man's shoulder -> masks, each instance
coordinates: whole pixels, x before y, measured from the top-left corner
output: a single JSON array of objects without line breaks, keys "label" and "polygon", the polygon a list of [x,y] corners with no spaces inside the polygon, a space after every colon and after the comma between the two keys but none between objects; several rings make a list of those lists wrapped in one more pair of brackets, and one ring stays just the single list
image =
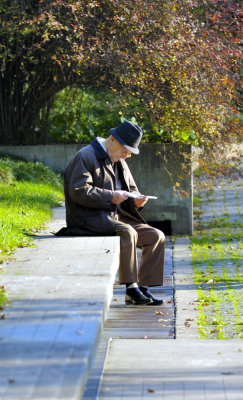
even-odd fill
[{"label": "man's shoulder", "polygon": [[86,154],[90,155],[92,152],[92,154],[97,156],[97,158],[101,158],[102,159],[107,157],[107,153],[106,152],[103,148],[101,144],[97,138],[96,138],[92,140],[91,143],[81,148],[77,154],[82,156]]},{"label": "man's shoulder", "polygon": [[70,161],[68,165],[67,166],[67,170],[68,170],[74,166],[76,163],[76,165],[81,163],[84,162],[93,160],[95,158],[95,154],[93,149],[91,145],[89,144],[80,148]]},{"label": "man's shoulder", "polygon": [[79,152],[78,150],[77,155],[80,154],[84,154],[90,152],[90,151],[93,152],[93,146],[90,144],[86,144],[88,145],[85,145],[79,149]]}]

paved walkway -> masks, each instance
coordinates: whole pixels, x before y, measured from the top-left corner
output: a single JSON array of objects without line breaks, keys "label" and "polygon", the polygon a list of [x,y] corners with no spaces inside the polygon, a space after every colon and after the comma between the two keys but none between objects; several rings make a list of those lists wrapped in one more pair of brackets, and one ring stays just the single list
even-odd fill
[{"label": "paved walkway", "polygon": [[[165,303],[158,307],[125,307],[124,302],[124,288],[115,284],[113,296],[112,292],[118,261],[118,238],[56,238],[50,235],[50,230],[56,230],[63,225],[63,209],[59,209],[49,229],[36,240],[37,247],[21,249],[16,253],[16,260],[5,264],[2,280],[14,301],[0,313],[0,396],[1,400],[46,399],[50,400],[63,399],[103,400],[108,399],[221,400],[243,400],[243,341],[238,339],[224,341],[214,340],[198,340],[197,319],[197,292],[193,280],[190,243],[188,238],[176,238],[174,243],[168,237],[166,252],[166,275],[164,288],[154,288],[156,294],[164,297]],[[220,216],[220,206],[225,209],[226,203],[231,205],[231,214],[238,214],[243,202],[232,203],[232,196],[226,195],[227,200],[217,204],[217,210]],[[99,338],[100,345],[84,392],[88,369],[96,351]],[[239,187],[237,199],[241,199],[242,192]],[[102,337],[99,335],[106,319]],[[221,191],[215,191],[215,196],[219,195]]]},{"label": "paved walkway", "polygon": [[111,342],[100,393],[99,400],[112,399],[126,399],[187,400],[243,400],[243,358],[242,354],[243,346],[242,341],[224,342],[189,340],[146,340],[136,339],[130,340],[116,339]]},{"label": "paved walkway", "polygon": [[[226,340],[199,340],[199,334],[197,326],[198,313],[197,288],[194,283],[190,241],[187,237],[175,238],[172,252],[170,254],[170,240],[167,244],[167,275],[164,287],[155,289],[156,294],[164,295],[165,304],[152,310],[147,307],[128,309],[122,306],[120,295],[121,287],[115,287],[114,297],[108,316],[98,360],[92,373],[85,393],[84,400],[128,399],[185,400],[243,400],[243,341],[238,339]],[[235,217],[242,218],[242,201],[243,189],[239,181],[232,184],[231,189],[226,185],[216,187],[213,194],[217,215],[224,215],[226,210],[230,214],[229,218],[233,221]],[[208,196],[205,191],[202,207],[208,220],[214,216],[212,205],[208,201]],[[99,374],[102,370],[102,353],[106,359],[102,381],[99,383]],[[172,306],[168,312],[169,300],[173,300]],[[173,278],[169,258],[173,263]],[[100,384],[99,393],[96,392],[97,384]],[[174,291],[171,291],[171,284],[174,284]]]},{"label": "paved walkway", "polygon": [[[104,329],[104,336],[108,338],[116,338],[129,339],[146,338],[175,339],[175,313],[174,300],[173,277],[172,250],[172,245],[171,240],[169,237],[166,242],[165,261],[165,268],[164,279],[165,285],[162,287],[156,287],[151,290],[156,297],[164,299],[164,304],[160,306],[126,306],[124,303],[124,294],[125,290],[124,285],[114,284],[114,292]],[[138,250],[138,258],[140,263],[141,252],[142,251]]]}]

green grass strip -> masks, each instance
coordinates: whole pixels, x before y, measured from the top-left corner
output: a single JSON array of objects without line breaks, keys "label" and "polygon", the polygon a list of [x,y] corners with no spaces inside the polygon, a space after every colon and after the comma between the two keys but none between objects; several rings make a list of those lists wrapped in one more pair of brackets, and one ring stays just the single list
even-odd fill
[{"label": "green grass strip", "polygon": [[[198,326],[200,338],[207,339],[207,338],[214,339],[243,338],[243,320],[242,316],[243,302],[243,289],[242,284],[243,280],[241,263],[243,250],[242,239],[242,221],[240,220],[238,194],[235,190],[235,204],[238,216],[234,221],[229,221],[230,217],[227,209],[226,196],[223,197],[222,216],[215,216],[214,210],[212,206],[215,202],[211,202],[210,208],[213,213],[212,218],[205,223],[203,217],[196,221],[197,230],[192,238],[192,259],[194,271],[194,280],[197,286],[198,298]],[[195,217],[204,215],[201,209],[203,202],[203,197],[200,202],[198,199],[196,207],[199,207],[199,213],[195,213]]]},{"label": "green grass strip", "polygon": [[[1,158],[0,161],[0,264],[9,257],[12,256],[13,252],[19,247],[29,246],[33,245],[33,238],[36,232],[46,226],[52,215],[52,208],[59,206],[63,200],[63,189],[61,176],[42,164],[38,163],[26,162],[9,158]],[[7,295],[4,286],[0,285],[0,308],[7,301]]]},{"label": "green grass strip", "polygon": [[32,244],[32,239],[29,235],[34,234],[34,231],[43,227],[51,217],[52,213],[52,208],[60,205],[63,198],[62,190],[42,183],[24,182],[16,182],[10,185],[0,183],[0,262],[7,256],[11,255],[16,248],[26,246]]}]

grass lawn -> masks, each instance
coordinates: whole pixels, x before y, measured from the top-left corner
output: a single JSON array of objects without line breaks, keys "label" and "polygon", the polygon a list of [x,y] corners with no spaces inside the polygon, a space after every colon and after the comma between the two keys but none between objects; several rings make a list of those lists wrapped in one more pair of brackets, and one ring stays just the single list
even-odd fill
[{"label": "grass lawn", "polygon": [[197,197],[194,203],[195,211],[195,232],[192,238],[192,258],[194,270],[194,280],[197,285],[198,299],[198,325],[200,337],[204,339],[220,339],[243,338],[243,291],[242,258],[243,253],[242,232],[242,216],[239,209],[239,202],[238,195],[242,189],[236,182],[223,182],[222,184],[218,181],[213,188],[199,188]]},{"label": "grass lawn", "polygon": [[[32,246],[32,238],[37,230],[44,227],[46,223],[50,220],[52,213],[52,208],[60,205],[63,200],[62,177],[40,163],[25,162],[20,160],[15,160],[3,157],[0,161],[0,264],[7,258],[11,256],[17,247]],[[0,306],[4,302],[6,295],[4,288],[0,285]]]}]

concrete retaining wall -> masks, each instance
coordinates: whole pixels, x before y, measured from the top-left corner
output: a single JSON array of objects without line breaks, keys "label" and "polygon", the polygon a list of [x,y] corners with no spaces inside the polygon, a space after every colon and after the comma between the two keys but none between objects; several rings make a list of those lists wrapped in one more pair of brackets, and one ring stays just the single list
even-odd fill
[{"label": "concrete retaining wall", "polygon": [[[140,154],[127,160],[140,191],[145,194],[158,196],[158,200],[150,200],[143,211],[144,218],[148,221],[159,222],[166,221],[170,221],[171,225],[172,234],[176,235],[181,234],[192,234],[192,171],[190,158],[187,157],[191,155],[191,147],[186,145],[172,144],[161,144],[149,143],[140,145]],[[67,164],[78,150],[85,145],[79,144],[61,144],[57,145],[17,146],[0,146],[0,154],[8,154],[20,157],[30,161],[39,161],[59,172],[63,172]],[[176,183],[177,187],[188,193],[188,196],[180,197],[174,190]]]},{"label": "concrete retaining wall", "polygon": [[[172,234],[192,234],[192,171],[190,158],[187,157],[191,155],[191,146],[175,144],[157,144],[152,143],[140,145],[140,154],[129,159],[128,162],[140,191],[145,194],[157,196],[158,200],[150,200],[143,211],[144,218],[148,221],[163,221],[167,220],[171,222],[171,226]],[[179,189],[180,188],[189,195],[181,197],[174,189],[175,185]]]}]

